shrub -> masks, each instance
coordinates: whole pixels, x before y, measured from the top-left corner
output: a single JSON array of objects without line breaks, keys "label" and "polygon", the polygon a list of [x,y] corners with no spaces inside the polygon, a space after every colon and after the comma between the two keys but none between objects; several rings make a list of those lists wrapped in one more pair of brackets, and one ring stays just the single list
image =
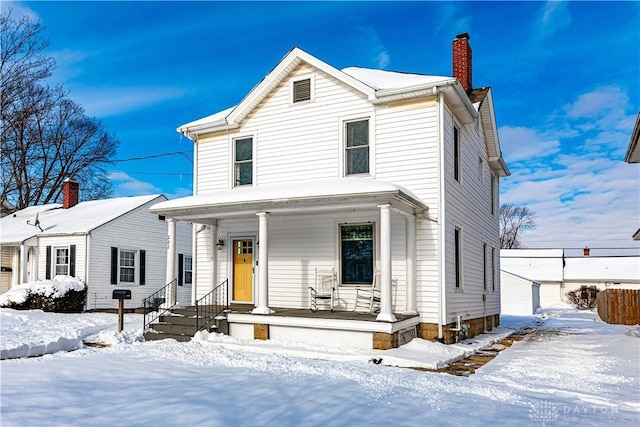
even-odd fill
[{"label": "shrub", "polygon": [[586,310],[595,308],[597,305],[597,295],[599,291],[595,286],[581,286],[581,288],[572,291],[567,293],[566,295],[568,303],[581,310]]},{"label": "shrub", "polygon": [[68,289],[61,291],[55,288],[55,285],[51,288],[26,289],[26,295],[17,301],[8,299],[0,306],[20,310],[39,309],[48,312],[71,313],[78,313],[83,312],[86,302],[88,286],[84,284],[81,290],[72,289]]}]

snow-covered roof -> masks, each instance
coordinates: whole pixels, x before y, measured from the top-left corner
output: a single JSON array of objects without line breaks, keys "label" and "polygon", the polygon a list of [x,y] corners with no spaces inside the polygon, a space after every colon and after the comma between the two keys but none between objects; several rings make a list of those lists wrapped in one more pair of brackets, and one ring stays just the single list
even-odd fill
[{"label": "snow-covered roof", "polygon": [[[20,244],[28,239],[37,236],[76,234],[88,233],[94,229],[156,199],[167,200],[163,195],[151,195],[106,199],[82,202],[68,209],[63,209],[61,204],[52,204],[28,207],[0,219],[0,244]],[[42,232],[36,225],[36,217]]]},{"label": "snow-covered roof", "polygon": [[421,210],[428,210],[427,205],[410,191],[398,185],[384,182],[369,178],[339,178],[329,179],[238,187],[233,189],[211,192],[172,200],[159,203],[151,207],[151,212],[171,214],[169,212],[192,210],[202,208],[225,207],[223,208],[246,207],[250,209],[255,209],[254,205],[259,204],[270,206],[288,204],[296,202],[309,202],[345,200],[345,198],[352,200],[359,197],[378,196],[395,196],[412,206]]},{"label": "snow-covered roof", "polygon": [[437,84],[449,82],[456,79],[450,77],[408,73],[388,71],[384,70],[355,67],[350,67],[340,70],[346,74],[377,90],[386,90],[397,89],[421,86],[425,85],[432,86]]},{"label": "snow-covered roof", "polygon": [[295,68],[304,63],[324,72],[347,85],[360,92],[372,102],[377,103],[398,101],[418,96],[433,96],[432,87],[443,86],[445,90],[445,96],[454,110],[458,111],[459,115],[469,122],[477,117],[477,112],[457,79],[451,77],[416,74],[352,67],[339,70],[296,47],[290,51],[266,77],[236,106],[180,126],[176,131],[194,139],[199,133],[211,132],[239,126],[243,119],[267,97]]}]

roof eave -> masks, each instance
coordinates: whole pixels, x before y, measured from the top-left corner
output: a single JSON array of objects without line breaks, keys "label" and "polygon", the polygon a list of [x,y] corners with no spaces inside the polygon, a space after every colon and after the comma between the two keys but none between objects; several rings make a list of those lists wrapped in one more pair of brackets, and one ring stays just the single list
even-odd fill
[{"label": "roof eave", "polygon": [[625,162],[630,163],[640,163],[640,149],[638,146],[638,142],[640,138],[640,111],[637,117],[629,144],[628,149],[625,156]]}]

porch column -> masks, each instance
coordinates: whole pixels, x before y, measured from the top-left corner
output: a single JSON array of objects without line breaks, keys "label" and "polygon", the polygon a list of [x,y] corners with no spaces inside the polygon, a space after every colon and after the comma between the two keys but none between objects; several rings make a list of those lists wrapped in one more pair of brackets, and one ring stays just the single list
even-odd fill
[{"label": "porch column", "polygon": [[251,312],[254,314],[270,314],[274,313],[274,310],[270,309],[268,305],[268,232],[268,212],[257,212],[259,219],[258,255],[258,306]]},{"label": "porch column", "polygon": [[166,283],[167,284],[171,283],[167,293],[167,304],[170,306],[176,303],[177,286],[176,273],[176,251],[177,247],[176,242],[176,222],[173,218],[168,218],[167,221],[168,226],[167,247]]},{"label": "porch column", "polygon": [[217,261],[218,257],[217,254],[218,250],[217,247],[218,231],[218,227],[217,222],[216,224],[210,225],[211,229],[212,242],[211,243],[211,249],[212,253],[210,261],[210,291],[214,289],[217,284]]},{"label": "porch column", "polygon": [[416,305],[416,217],[413,215],[405,217],[406,223],[406,314],[417,314]]},{"label": "porch column", "polygon": [[379,205],[380,213],[380,267],[381,293],[380,312],[375,320],[379,321],[394,322],[397,320],[392,311],[392,296],[391,277],[392,273],[391,258],[391,205],[387,204],[383,205]]},{"label": "porch column", "polygon": [[17,282],[21,284],[23,283],[27,283],[28,279],[27,278],[27,270],[28,266],[27,259],[28,247],[24,244],[20,245],[19,262],[19,282]]}]

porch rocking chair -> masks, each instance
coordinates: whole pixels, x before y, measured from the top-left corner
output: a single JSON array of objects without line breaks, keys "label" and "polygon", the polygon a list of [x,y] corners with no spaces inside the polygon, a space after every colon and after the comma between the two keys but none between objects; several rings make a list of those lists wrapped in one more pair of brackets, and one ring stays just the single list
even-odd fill
[{"label": "porch rocking chair", "polygon": [[381,298],[380,291],[380,273],[375,271],[373,281],[371,287],[358,287],[356,291],[354,311],[366,312],[372,314],[379,312],[380,308],[380,302]]},{"label": "porch rocking chair", "polygon": [[334,269],[326,270],[320,270],[316,267],[315,272],[315,286],[309,286],[310,300],[310,309],[313,313],[318,310],[318,303],[329,303],[331,312],[334,312],[334,304],[336,288],[336,274]]}]

